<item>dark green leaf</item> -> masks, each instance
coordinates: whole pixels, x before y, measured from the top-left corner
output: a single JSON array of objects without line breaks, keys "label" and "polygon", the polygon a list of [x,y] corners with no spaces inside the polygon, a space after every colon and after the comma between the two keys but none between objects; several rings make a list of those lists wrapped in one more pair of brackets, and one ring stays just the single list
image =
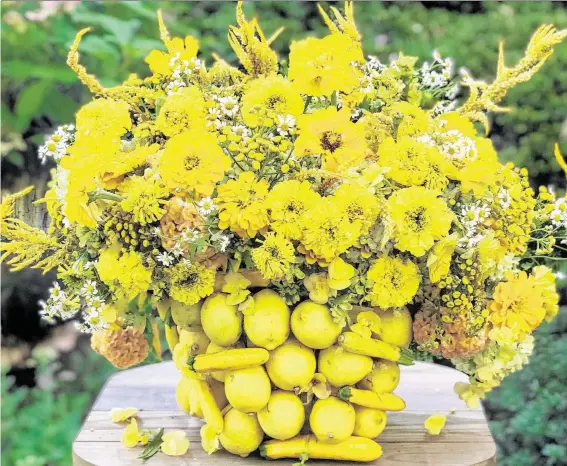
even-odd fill
[{"label": "dark green leaf", "polygon": [[145,460],[153,456],[159,451],[161,447],[164,430],[162,427],[155,435],[152,439],[146,446],[142,452],[137,458]]}]

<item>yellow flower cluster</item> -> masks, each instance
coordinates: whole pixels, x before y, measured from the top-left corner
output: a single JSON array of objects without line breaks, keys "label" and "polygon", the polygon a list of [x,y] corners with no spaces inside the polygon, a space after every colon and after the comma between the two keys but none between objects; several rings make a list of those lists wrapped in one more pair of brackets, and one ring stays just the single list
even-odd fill
[{"label": "yellow flower cluster", "polygon": [[[432,62],[420,65],[417,58],[401,55],[387,64],[365,55],[353,17],[353,3],[346,2],[344,17],[335,7],[333,20],[321,9],[330,34],[292,42],[286,67],[270,46],[280,32],[267,37],[256,19],[247,20],[239,2],[235,26],[229,29],[229,43],[243,66],[239,69],[219,58],[208,68],[193,37],[173,38],[159,14],[159,31],[166,50],[154,50],[147,56],[150,77],[131,76],[121,85],[107,90],[79,62],[77,49],[86,29],[78,33],[69,55],[69,65],[96,96],[76,114],[76,126],[67,125],[50,138],[42,154],[57,152],[56,165],[45,201],[53,221],[47,234],[13,218],[15,196],[2,205],[3,258],[16,268],[35,266],[47,270],[56,266],[65,288],[54,287],[44,315],[65,317],[82,302],[85,330],[95,332],[93,347],[121,367],[142,361],[150,345],[160,354],[160,328],[165,327],[168,342],[176,342],[182,330],[187,341],[173,356],[185,368],[189,355],[208,346],[190,332],[210,310],[200,302],[218,291],[218,320],[232,319],[238,322],[254,312],[253,288],[274,289],[290,306],[310,300],[330,309],[328,328],[352,327],[351,337],[387,341],[388,315],[404,316],[413,327],[413,348],[450,359],[476,381],[460,393],[471,401],[525,361],[532,333],[542,321],[558,314],[558,300],[552,270],[544,265],[549,257],[557,265],[566,258],[567,201],[542,188],[537,198],[524,169],[500,163],[491,141],[475,122],[487,124],[486,111],[495,111],[509,88],[533,75],[567,33],[546,25],[538,30],[518,66],[507,68],[500,62],[495,83],[469,82],[471,97],[459,108],[452,61],[434,54]],[[162,450],[175,455],[187,448],[186,440],[176,434],[164,435]],[[140,442],[137,425],[131,425],[127,443]],[[328,384],[314,379],[307,385],[318,390]],[[215,345],[233,346],[241,334]],[[433,420],[429,430],[438,432],[442,422]]]}]

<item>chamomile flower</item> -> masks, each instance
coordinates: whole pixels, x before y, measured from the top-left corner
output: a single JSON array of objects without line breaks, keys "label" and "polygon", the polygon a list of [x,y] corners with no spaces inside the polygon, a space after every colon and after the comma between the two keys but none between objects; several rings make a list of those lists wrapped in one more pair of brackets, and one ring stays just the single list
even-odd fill
[{"label": "chamomile flower", "polygon": [[201,216],[205,217],[209,215],[217,210],[217,207],[213,200],[209,197],[204,197],[206,198],[201,199],[197,204],[198,211]]}]

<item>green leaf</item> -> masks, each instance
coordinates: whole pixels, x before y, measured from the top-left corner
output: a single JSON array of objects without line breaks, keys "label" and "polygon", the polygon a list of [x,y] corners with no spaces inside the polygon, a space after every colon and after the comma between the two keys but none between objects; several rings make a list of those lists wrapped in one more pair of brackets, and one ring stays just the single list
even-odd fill
[{"label": "green leaf", "polygon": [[152,439],[146,446],[142,452],[137,458],[145,460],[153,456],[159,451],[161,447],[164,430],[165,429],[161,428]]},{"label": "green leaf", "polygon": [[21,60],[12,60],[8,61],[4,61],[2,65],[2,72],[3,78],[8,78],[16,80],[24,80],[34,78],[39,78],[45,81],[55,81],[63,83],[72,83],[77,81],[75,73],[65,65],[61,64],[51,64],[47,65],[37,64]]},{"label": "green leaf", "polygon": [[22,131],[26,128],[33,117],[38,115],[44,97],[48,90],[52,89],[51,83],[47,81],[40,81],[26,87],[19,95],[15,106],[16,124],[16,129]]}]

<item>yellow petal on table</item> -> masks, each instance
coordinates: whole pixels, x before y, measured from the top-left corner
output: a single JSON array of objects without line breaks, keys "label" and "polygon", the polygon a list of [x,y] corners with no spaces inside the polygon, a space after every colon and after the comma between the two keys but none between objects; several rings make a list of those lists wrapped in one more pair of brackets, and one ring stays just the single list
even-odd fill
[{"label": "yellow petal on table", "polygon": [[202,447],[209,455],[214,453],[220,449],[220,443],[219,436],[211,426],[204,424],[200,430],[201,441]]},{"label": "yellow petal on table", "polygon": [[161,449],[164,454],[171,456],[179,456],[183,455],[188,451],[189,447],[189,441],[186,436],[185,432],[180,430],[177,430],[168,432],[163,435],[162,440]]},{"label": "yellow petal on table", "polygon": [[124,422],[128,420],[133,417],[137,416],[138,412],[137,408],[113,408],[111,411],[111,421],[117,423]]},{"label": "yellow petal on table", "polygon": [[121,438],[121,444],[127,448],[131,448],[135,447],[138,443],[141,436],[136,419],[132,418],[130,424],[125,428]]},{"label": "yellow petal on table", "polygon": [[445,425],[446,421],[446,416],[441,414],[434,414],[427,418],[427,419],[424,423],[424,425],[430,435],[439,435],[441,431]]}]

